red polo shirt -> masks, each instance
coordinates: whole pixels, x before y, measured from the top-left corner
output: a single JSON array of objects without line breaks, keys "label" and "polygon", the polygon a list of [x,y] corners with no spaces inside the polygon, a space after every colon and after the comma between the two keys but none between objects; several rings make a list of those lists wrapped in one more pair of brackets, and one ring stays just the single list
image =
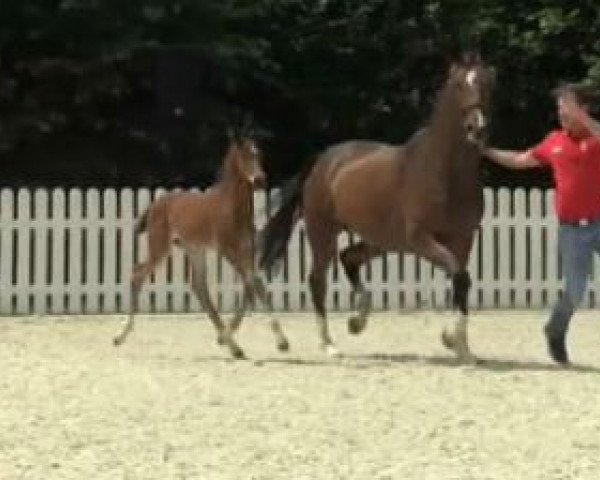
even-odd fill
[{"label": "red polo shirt", "polygon": [[550,166],[552,170],[556,187],[555,204],[557,214],[559,221],[575,223],[583,219],[591,221],[600,218],[600,143],[596,137],[590,136],[580,139],[572,138],[563,130],[557,130],[552,132],[538,145],[532,149],[532,154],[540,164]]}]

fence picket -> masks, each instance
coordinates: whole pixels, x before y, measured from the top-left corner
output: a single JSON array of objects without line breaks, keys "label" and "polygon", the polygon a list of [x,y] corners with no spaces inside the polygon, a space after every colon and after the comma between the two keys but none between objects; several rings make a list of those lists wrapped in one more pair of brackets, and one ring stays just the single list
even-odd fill
[{"label": "fence picket", "polygon": [[531,306],[537,308],[544,306],[543,286],[545,282],[544,273],[545,268],[544,261],[544,257],[542,245],[544,240],[546,224],[544,220],[544,198],[542,194],[539,190],[532,190],[530,193],[529,203],[530,207],[529,217],[527,222],[530,233],[529,248],[530,277],[531,293]]},{"label": "fence picket", "polygon": [[36,189],[34,193],[34,207],[32,225],[32,256],[33,265],[29,267],[31,271],[31,285],[33,301],[32,309],[36,313],[41,314],[47,311],[47,289],[48,267],[49,256],[48,255],[48,239],[49,197],[47,191],[43,189]]},{"label": "fence picket", "polygon": [[[54,190],[3,189],[0,194],[0,314],[110,312],[128,311],[129,303],[129,282],[133,264],[146,258],[146,236],[133,237],[133,224],[149,204],[152,196],[149,190],[80,189]],[[476,236],[469,264],[474,284],[469,305],[480,308],[547,307],[557,300],[562,285],[557,248],[557,225],[553,210],[554,191],[516,189],[512,191],[504,188],[496,191],[484,189],[485,210],[480,231]],[[372,295],[374,309],[446,308],[450,285],[443,270],[432,268],[429,262],[411,255],[388,254],[372,261],[361,270],[361,277]],[[293,233],[288,248],[285,269],[272,276],[268,285],[276,310],[288,309],[293,311],[313,308],[306,279],[312,256],[301,220]],[[186,283],[188,268],[182,252],[174,251],[167,264],[157,270],[152,282],[145,284],[140,297],[140,311],[197,311],[201,308]],[[208,252],[208,276],[214,301],[222,311],[232,311],[241,300],[241,285],[233,269],[213,252]],[[337,260],[328,273],[329,285],[327,308],[345,310],[352,308],[349,283]],[[269,214],[269,194],[255,194],[256,227],[261,229]],[[600,282],[592,281],[584,305],[594,306],[600,296]],[[600,260],[595,259],[591,280],[600,278]],[[352,237],[341,235],[338,244],[339,251],[352,241]],[[157,189],[154,197],[165,194],[164,189]]]},{"label": "fence picket", "polygon": [[30,269],[32,261],[31,242],[33,234],[32,228],[31,195],[27,189],[19,189],[17,196],[17,205],[18,217],[15,223],[17,235],[16,270],[16,306],[15,313],[20,314],[26,314],[30,313],[31,286]]},{"label": "fence picket", "polygon": [[100,297],[100,264],[99,259],[103,252],[100,252],[100,208],[101,208],[99,191],[93,188],[86,191],[86,226],[84,232],[85,243],[84,256],[84,287],[86,303],[86,310],[92,312],[100,311],[100,305],[99,301]]},{"label": "fence picket", "polygon": [[68,242],[68,247],[66,253],[66,257],[68,260],[68,281],[66,287],[68,298],[68,313],[85,313],[86,311],[82,285],[83,281],[83,258],[82,253],[83,233],[85,222],[83,203],[84,197],[80,189],[70,189],[68,203],[69,207],[69,218],[67,234]]},{"label": "fence picket", "polygon": [[14,291],[13,266],[15,255],[13,239],[14,225],[14,213],[15,203],[14,192],[9,189],[2,189],[0,193],[0,298],[0,311],[4,313],[12,313],[12,299]]},{"label": "fence picket", "polygon": [[514,213],[511,218],[514,226],[513,263],[514,274],[513,272],[514,302],[515,305],[528,305],[528,293],[532,287],[527,278],[527,273],[529,268],[527,255],[526,226],[527,197],[524,189],[518,189],[513,192],[514,208]]},{"label": "fence picket", "polygon": [[117,194],[114,189],[110,188],[104,191],[102,197],[102,212],[103,210],[102,224],[99,232],[101,236],[102,249],[99,260],[102,262],[102,276],[99,282],[99,286],[101,293],[101,311],[113,312],[117,310],[118,283],[117,278],[118,273],[117,268],[117,252],[119,248],[117,242],[117,232],[119,225]]}]

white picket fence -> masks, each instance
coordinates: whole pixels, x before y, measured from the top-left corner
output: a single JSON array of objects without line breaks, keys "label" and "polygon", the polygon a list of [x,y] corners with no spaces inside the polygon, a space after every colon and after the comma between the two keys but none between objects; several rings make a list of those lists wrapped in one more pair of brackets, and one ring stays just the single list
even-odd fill
[{"label": "white picket fence", "polygon": [[[133,222],[152,199],[165,191],[121,189],[21,190],[3,189],[0,193],[0,314],[59,313],[112,313],[126,311],[129,304],[129,278],[133,262],[145,256],[145,235],[134,241]],[[552,207],[554,191],[485,189],[485,216],[471,256],[470,269],[473,281],[470,302],[471,308],[532,308],[545,307],[554,302],[560,292],[561,276],[556,250],[557,230]],[[411,255],[389,254],[372,262],[361,272],[371,292],[375,309],[445,308],[449,304],[450,284],[445,274],[428,263]],[[174,251],[164,267],[160,268],[143,290],[139,305],[145,312],[186,312],[199,310],[199,305],[187,285],[189,270],[186,260],[179,251]],[[284,269],[268,281],[275,309],[294,311],[312,309],[306,280],[311,259],[301,223],[292,234]],[[210,259],[209,278],[214,299],[222,310],[231,311],[240,300],[240,283],[227,263],[213,255]],[[329,273],[328,309],[346,310],[352,307],[349,283],[336,265]],[[594,280],[600,267],[596,258],[585,306],[594,307],[600,298],[600,282]],[[258,193],[255,200],[258,226],[264,224],[268,201],[267,195]],[[353,239],[343,234],[339,241],[341,248]]]}]

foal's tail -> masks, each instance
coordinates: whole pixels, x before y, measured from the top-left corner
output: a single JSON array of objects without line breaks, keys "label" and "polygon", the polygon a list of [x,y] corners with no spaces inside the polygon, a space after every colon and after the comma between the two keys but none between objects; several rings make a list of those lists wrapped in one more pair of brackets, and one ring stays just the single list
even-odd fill
[{"label": "foal's tail", "polygon": [[149,206],[142,214],[136,222],[134,228],[134,234],[137,235],[141,234],[142,232],[146,231],[147,227],[148,216],[150,208]]},{"label": "foal's tail", "polygon": [[259,267],[262,269],[269,269],[277,265],[282,259],[294,226],[300,218],[300,214],[304,181],[312,169],[313,163],[311,162],[308,166],[289,180],[287,184],[283,187],[281,205],[279,209],[273,217],[271,217],[259,235]]},{"label": "foal's tail", "polygon": [[[170,199],[172,198],[172,194],[166,194],[155,200],[147,207],[137,220],[134,227],[134,234],[138,235],[148,230],[148,226],[152,226],[154,230],[157,230],[153,227],[158,227],[161,232],[167,232],[168,228],[168,212],[167,212]],[[153,225],[149,225],[150,222]]]}]

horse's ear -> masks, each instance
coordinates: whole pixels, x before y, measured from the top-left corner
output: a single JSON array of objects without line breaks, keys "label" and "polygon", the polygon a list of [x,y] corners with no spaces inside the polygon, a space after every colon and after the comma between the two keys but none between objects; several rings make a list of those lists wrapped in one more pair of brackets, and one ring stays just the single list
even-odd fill
[{"label": "horse's ear", "polygon": [[464,66],[469,68],[478,65],[482,64],[482,60],[481,56],[479,52],[470,50],[464,53],[461,58],[461,62]]},{"label": "horse's ear", "polygon": [[448,74],[448,78],[452,78],[456,76],[459,71],[460,67],[461,68],[459,64],[455,62],[452,62],[450,65]]},{"label": "horse's ear", "polygon": [[240,131],[240,136],[243,137],[248,137],[252,136],[252,132],[253,118],[251,114],[247,113],[244,117],[242,125]]},{"label": "horse's ear", "polygon": [[489,79],[491,84],[495,84],[497,79],[497,71],[496,67],[492,66],[490,66],[488,67],[488,71]]},{"label": "horse's ear", "polygon": [[239,143],[239,135],[237,131],[233,127],[229,126],[226,131],[227,139],[230,144],[233,143]]},{"label": "horse's ear", "polygon": [[475,62],[474,54],[472,51],[468,51],[463,53],[461,59],[461,63],[465,66],[470,66],[474,64]]}]

